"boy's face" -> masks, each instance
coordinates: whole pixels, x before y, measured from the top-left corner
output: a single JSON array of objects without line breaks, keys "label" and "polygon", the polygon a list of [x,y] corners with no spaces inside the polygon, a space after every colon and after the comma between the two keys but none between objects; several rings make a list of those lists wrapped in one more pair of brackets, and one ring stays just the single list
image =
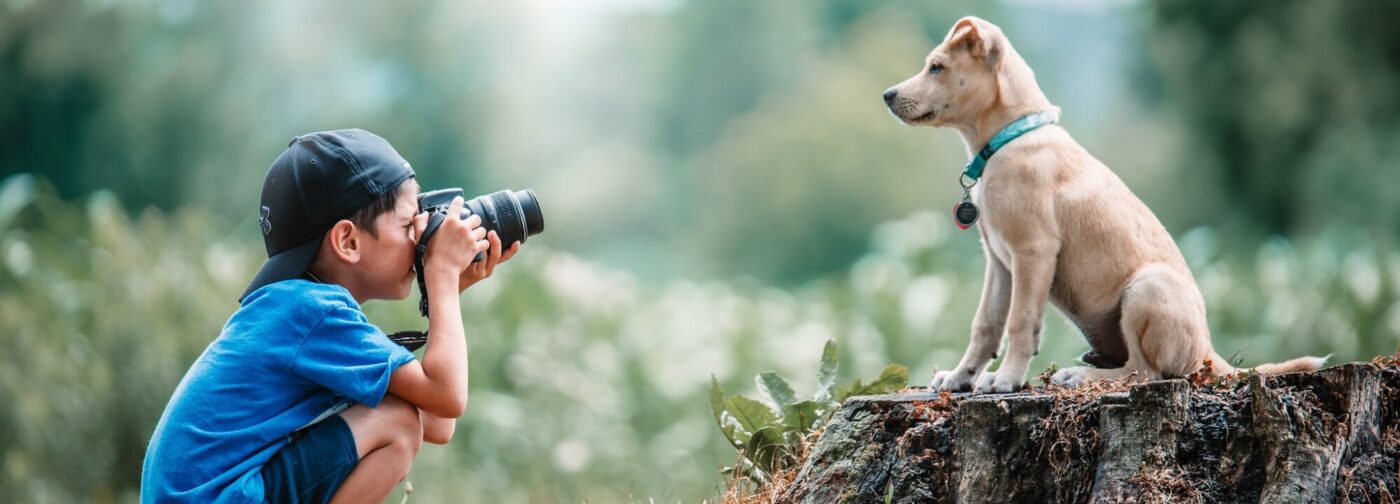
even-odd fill
[{"label": "boy's face", "polygon": [[398,188],[399,196],[395,210],[380,214],[375,221],[376,233],[363,233],[364,247],[361,257],[360,268],[367,299],[380,299],[401,300],[409,295],[415,276],[413,267],[416,239],[413,219],[418,212],[417,197],[419,187],[414,179],[409,179]]}]

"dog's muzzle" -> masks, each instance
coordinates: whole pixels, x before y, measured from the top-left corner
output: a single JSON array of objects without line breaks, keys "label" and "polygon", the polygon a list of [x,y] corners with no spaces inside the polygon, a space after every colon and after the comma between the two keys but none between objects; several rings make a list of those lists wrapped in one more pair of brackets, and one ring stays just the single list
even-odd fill
[{"label": "dog's muzzle", "polygon": [[883,97],[886,104],[891,113],[903,122],[907,124],[913,124],[932,119],[936,114],[936,110],[931,110],[916,117],[914,116],[918,107],[914,100],[904,98],[902,100],[896,88],[890,88],[884,92]]}]

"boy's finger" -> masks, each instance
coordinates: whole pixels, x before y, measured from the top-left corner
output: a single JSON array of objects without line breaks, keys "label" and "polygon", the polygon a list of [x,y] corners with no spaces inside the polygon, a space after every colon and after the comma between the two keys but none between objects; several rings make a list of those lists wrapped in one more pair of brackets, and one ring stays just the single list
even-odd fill
[{"label": "boy's finger", "polygon": [[501,247],[501,243],[498,234],[494,231],[489,233],[488,239],[490,243],[490,250],[486,261],[485,274],[489,277],[494,271],[495,265],[500,261],[502,252]]},{"label": "boy's finger", "polygon": [[414,236],[415,242],[420,237],[421,237],[426,228],[429,218],[429,213],[424,212],[415,216],[413,220]]},{"label": "boy's finger", "polygon": [[503,253],[501,259],[501,263],[509,259],[518,252],[520,246],[520,242],[516,241],[507,249]]},{"label": "boy's finger", "polygon": [[488,232],[488,238],[490,246],[489,258],[492,264],[498,261],[501,255],[501,243],[498,234],[494,231]]},{"label": "boy's finger", "polygon": [[481,223],[481,219],[479,215],[474,214],[465,219],[464,223],[468,229],[477,229]]},{"label": "boy's finger", "polygon": [[447,216],[450,218],[460,219],[460,216],[464,202],[463,197],[457,196],[459,197],[454,197],[449,206]]}]

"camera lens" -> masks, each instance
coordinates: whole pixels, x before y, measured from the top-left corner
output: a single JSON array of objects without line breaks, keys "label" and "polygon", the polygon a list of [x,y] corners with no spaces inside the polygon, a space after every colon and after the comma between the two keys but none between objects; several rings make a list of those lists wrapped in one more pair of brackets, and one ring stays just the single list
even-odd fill
[{"label": "camera lens", "polygon": [[526,234],[531,236],[538,234],[544,230],[544,221],[540,207],[536,196],[532,189],[521,190],[514,193],[523,211],[525,224]]},{"label": "camera lens", "polygon": [[[544,222],[538,199],[532,189],[520,191],[502,190],[474,198],[466,204],[466,208],[482,216],[482,225],[488,229],[496,231],[504,248],[517,241],[524,243],[528,237],[538,234],[544,230]],[[462,218],[466,218],[469,214],[465,211]]]}]

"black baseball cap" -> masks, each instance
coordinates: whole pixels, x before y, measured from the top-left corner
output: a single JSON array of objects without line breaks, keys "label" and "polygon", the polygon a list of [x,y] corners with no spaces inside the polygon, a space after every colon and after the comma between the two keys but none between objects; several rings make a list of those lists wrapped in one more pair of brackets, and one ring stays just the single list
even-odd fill
[{"label": "black baseball cap", "polygon": [[318,252],[323,236],[337,222],[389,192],[414,175],[411,165],[383,138],[361,128],[310,133],[294,137],[269,168],[262,190],[259,220],[268,258],[239,299],[240,303],[251,293],[264,286],[280,281],[302,277]]}]

